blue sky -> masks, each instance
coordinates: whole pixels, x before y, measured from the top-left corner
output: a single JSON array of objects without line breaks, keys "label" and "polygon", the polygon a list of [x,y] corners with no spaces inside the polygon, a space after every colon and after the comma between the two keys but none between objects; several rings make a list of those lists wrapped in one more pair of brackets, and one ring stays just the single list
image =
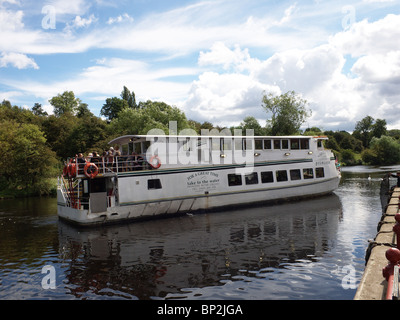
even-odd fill
[{"label": "blue sky", "polygon": [[120,95],[124,85],[135,92],[138,101],[152,100],[165,102],[181,108],[190,119],[228,126],[238,124],[247,116],[255,116],[263,125],[268,117],[260,105],[263,92],[278,94],[293,90],[309,102],[313,115],[304,126],[318,126],[327,130],[353,130],[355,122],[368,115],[387,120],[389,128],[400,128],[400,0],[329,1],[325,0],[293,1],[265,1],[241,0],[190,1],[178,0],[160,1],[50,0],[44,1],[0,0],[0,100],[8,99],[12,104],[30,108],[38,101],[50,114],[53,110],[48,101],[51,97],[70,89],[98,116],[106,98]]}]

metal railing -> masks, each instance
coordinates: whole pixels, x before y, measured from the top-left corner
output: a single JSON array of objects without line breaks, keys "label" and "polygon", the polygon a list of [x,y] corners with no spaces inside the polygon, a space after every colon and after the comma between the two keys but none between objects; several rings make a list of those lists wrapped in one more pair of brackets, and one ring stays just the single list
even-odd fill
[{"label": "metal railing", "polygon": [[96,165],[99,173],[103,174],[110,173],[117,173],[135,171],[152,169],[144,155],[138,155],[132,156],[125,155],[123,156],[98,157],[86,158],[87,159],[79,158],[74,158],[68,159],[67,163],[71,163],[75,164],[77,169],[76,172],[77,175],[84,175],[84,168],[87,163],[92,163]]}]

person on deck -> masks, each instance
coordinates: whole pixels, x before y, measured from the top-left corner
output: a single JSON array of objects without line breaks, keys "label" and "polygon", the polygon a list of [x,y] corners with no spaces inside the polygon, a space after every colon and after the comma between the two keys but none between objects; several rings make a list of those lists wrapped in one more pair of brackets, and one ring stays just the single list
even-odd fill
[{"label": "person on deck", "polygon": [[397,187],[400,187],[400,172],[397,172],[395,176],[395,174],[390,174],[391,177],[393,177],[397,178]]}]

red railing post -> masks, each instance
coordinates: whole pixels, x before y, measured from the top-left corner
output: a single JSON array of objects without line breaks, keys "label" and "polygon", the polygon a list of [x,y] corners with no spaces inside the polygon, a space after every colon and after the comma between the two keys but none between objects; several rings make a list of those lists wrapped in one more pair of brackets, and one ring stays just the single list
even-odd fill
[{"label": "red railing post", "polygon": [[[390,248],[386,251],[385,255],[389,263],[386,267],[383,268],[382,273],[388,283],[387,286],[386,299],[388,300],[392,300],[393,293],[394,267],[399,263],[400,259],[400,250],[396,248]],[[396,282],[399,279],[395,279]]]},{"label": "red railing post", "polygon": [[396,240],[397,248],[400,249],[400,213],[397,213],[395,216],[396,223],[393,227],[393,231],[396,235]]}]

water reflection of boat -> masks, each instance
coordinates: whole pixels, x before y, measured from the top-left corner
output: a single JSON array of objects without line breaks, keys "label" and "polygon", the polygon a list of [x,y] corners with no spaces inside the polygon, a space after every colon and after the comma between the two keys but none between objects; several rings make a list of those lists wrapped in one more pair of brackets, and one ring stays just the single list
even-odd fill
[{"label": "water reflection of boat", "polygon": [[68,281],[66,285],[74,296],[82,297],[90,292],[96,296],[102,295],[146,299],[153,297],[164,297],[169,293],[179,292],[183,288],[196,288],[219,285],[222,278],[232,277],[241,272],[258,271],[267,268],[278,268],[283,262],[288,263],[306,259],[311,261],[322,255],[336,236],[339,221],[342,214],[342,207],[338,196],[333,194],[322,198],[280,205],[251,208],[209,215],[205,214],[115,226],[110,226],[98,229],[80,229],[59,221],[59,232],[60,254],[64,265],[68,265],[66,273]]}]

